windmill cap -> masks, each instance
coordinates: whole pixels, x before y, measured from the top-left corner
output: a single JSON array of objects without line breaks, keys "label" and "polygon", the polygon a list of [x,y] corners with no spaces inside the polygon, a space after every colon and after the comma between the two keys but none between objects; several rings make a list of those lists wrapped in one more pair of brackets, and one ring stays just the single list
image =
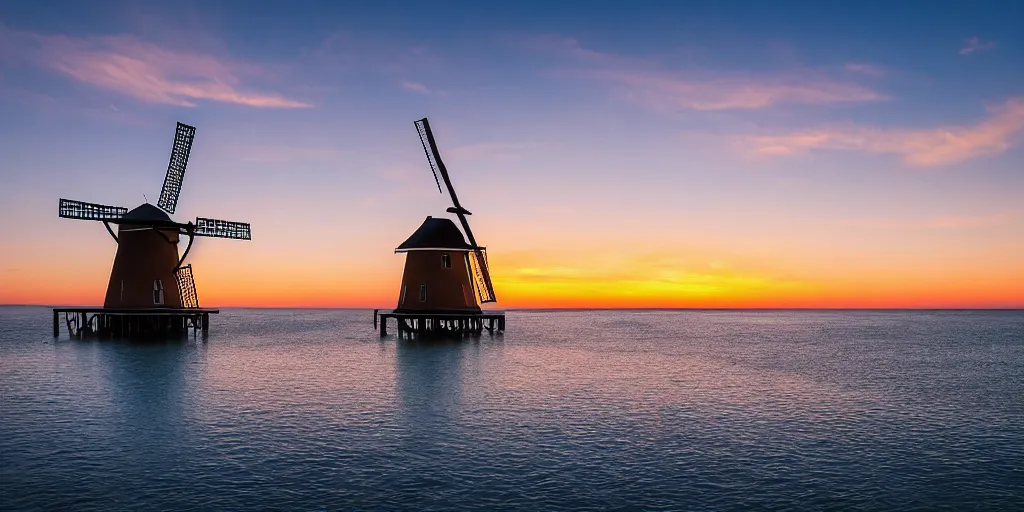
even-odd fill
[{"label": "windmill cap", "polygon": [[445,218],[435,218],[428,216],[417,230],[397,248],[396,252],[412,250],[424,250],[428,249],[443,250],[471,250],[472,248],[466,241],[462,233],[452,220]]},{"label": "windmill cap", "polygon": [[148,203],[144,203],[128,212],[122,216],[122,220],[137,221],[171,222],[171,219],[167,213],[160,209]]}]

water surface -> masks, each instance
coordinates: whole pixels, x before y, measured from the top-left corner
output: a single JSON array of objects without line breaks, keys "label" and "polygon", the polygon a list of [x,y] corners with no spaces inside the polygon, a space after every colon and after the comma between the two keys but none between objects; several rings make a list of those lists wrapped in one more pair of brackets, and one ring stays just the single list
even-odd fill
[{"label": "water surface", "polygon": [[424,510],[822,510],[1024,510],[1024,312],[842,311],[633,311],[509,312],[507,334],[459,343],[420,343],[377,338],[367,310],[226,310],[213,318],[209,339],[144,345],[50,338],[50,311],[44,308],[2,307],[0,311],[0,508],[7,510],[334,510],[401,509]]}]

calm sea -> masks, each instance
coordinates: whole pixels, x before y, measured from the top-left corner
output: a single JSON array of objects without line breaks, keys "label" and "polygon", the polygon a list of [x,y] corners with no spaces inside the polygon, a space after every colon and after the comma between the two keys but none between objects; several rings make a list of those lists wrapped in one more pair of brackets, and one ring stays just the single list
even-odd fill
[{"label": "calm sea", "polygon": [[1024,510],[1024,312],[842,311],[510,311],[507,334],[456,343],[420,343],[377,338],[369,310],[226,310],[214,319],[209,339],[148,345],[51,339],[51,314],[46,308],[4,307],[0,309],[0,507],[4,510],[736,510]]}]

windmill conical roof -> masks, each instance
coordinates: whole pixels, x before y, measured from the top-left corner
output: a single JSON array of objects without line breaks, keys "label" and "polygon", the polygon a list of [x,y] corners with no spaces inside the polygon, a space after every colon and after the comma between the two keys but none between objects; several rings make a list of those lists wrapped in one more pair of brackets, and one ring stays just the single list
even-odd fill
[{"label": "windmill conical roof", "polygon": [[144,203],[126,213],[121,220],[140,221],[172,222],[169,215],[162,210],[148,203]]},{"label": "windmill conical roof", "polygon": [[395,250],[400,251],[423,249],[437,249],[468,250],[473,249],[466,241],[462,233],[452,220],[445,218],[436,218],[428,216],[418,229]]}]

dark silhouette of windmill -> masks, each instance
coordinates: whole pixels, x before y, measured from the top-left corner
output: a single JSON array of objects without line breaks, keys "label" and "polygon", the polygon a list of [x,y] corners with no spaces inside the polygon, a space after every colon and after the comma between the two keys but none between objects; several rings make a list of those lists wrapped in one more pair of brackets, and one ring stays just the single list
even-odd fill
[{"label": "dark silhouette of windmill", "polygon": [[471,212],[462,207],[436,145],[428,120],[424,118],[415,123],[439,192],[444,193],[441,187],[442,180],[454,205],[445,210],[457,216],[468,239],[468,243],[451,219],[428,217],[412,235],[396,249],[396,253],[406,253],[406,261],[397,311],[480,311],[479,304],[497,302],[487,263],[486,248],[478,245],[467,220]]},{"label": "dark silhouette of windmill", "polygon": [[479,333],[486,321],[489,330],[504,330],[504,312],[483,313],[479,305],[497,301],[490,274],[485,247],[478,245],[467,219],[471,213],[461,205],[438,149],[427,118],[423,118],[415,123],[439,192],[444,193],[441,187],[442,180],[454,205],[445,211],[456,215],[462,227],[462,231],[448,218],[428,217],[411,236],[395,249],[395,253],[406,253],[406,258],[397,308],[390,313],[381,314],[381,334],[385,335],[387,318],[397,318],[400,334],[416,332],[422,334],[442,332]]},{"label": "dark silhouette of windmill", "polygon": [[[117,249],[108,284],[104,304],[104,309],[179,309],[198,308],[199,304],[191,267],[183,264],[196,237],[212,237],[247,240],[251,239],[250,224],[198,217],[192,222],[182,223],[172,220],[169,214],[175,212],[196,128],[178,122],[170,158],[157,206],[145,203],[129,211],[127,208],[63,199],[59,200],[59,217],[102,222],[117,244]],[[188,243],[180,258],[178,249],[181,236],[188,236]],[[117,233],[110,227],[111,223],[118,226]]]}]

